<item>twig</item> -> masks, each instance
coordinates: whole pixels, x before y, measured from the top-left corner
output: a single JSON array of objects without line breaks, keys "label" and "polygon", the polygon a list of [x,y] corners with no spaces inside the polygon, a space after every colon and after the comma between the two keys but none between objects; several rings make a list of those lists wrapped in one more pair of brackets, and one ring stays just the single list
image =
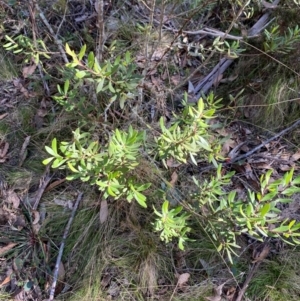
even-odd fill
[{"label": "twig", "polygon": [[256,263],[252,266],[250,273],[248,274],[246,279],[241,289],[238,294],[237,299],[236,297],[235,301],[241,301],[243,296],[245,293],[248,286],[254,275],[261,263],[261,261],[260,261]]},{"label": "twig", "polygon": [[[29,4],[29,9],[31,20],[32,25],[32,29],[33,41],[35,49],[38,50],[38,47],[36,38],[37,30],[35,18],[35,10],[33,9],[36,9],[34,2],[35,1],[31,1]],[[50,90],[44,75],[42,66],[40,61],[34,60],[34,63],[38,65],[37,66],[39,70],[42,82],[47,95],[48,96],[50,96]]]},{"label": "twig", "polygon": [[26,150],[31,138],[31,136],[27,136],[24,141],[21,149],[19,158],[19,162],[18,166],[21,167],[24,162],[24,161],[26,158]]},{"label": "twig", "polygon": [[[216,80],[219,76],[221,74],[230,66],[233,61],[232,59],[227,59],[223,58],[213,70],[202,80],[200,82],[196,87],[193,92],[194,95],[197,95],[189,102],[196,102],[203,95],[201,94],[206,94]],[[174,91],[186,84],[199,70],[209,62],[212,57],[216,52],[216,49],[214,49],[207,58],[200,66],[196,68],[192,74],[191,74],[183,81],[172,91]],[[218,32],[220,37],[220,33],[222,33],[221,38],[221,40],[225,40],[234,25],[234,22],[232,21],[229,27],[225,33],[222,32],[214,29],[210,29],[210,35],[214,30],[214,32]],[[237,15],[236,19],[241,15],[243,11],[243,6],[239,11]],[[209,31],[206,31],[206,34],[209,34]],[[201,90],[200,94],[198,92]],[[208,28],[205,29],[208,30]]]},{"label": "twig", "polygon": [[[204,94],[206,94],[212,86],[213,84],[219,76],[221,74],[233,63],[233,59],[231,59],[223,58],[215,67],[204,79],[199,82],[195,89],[195,94],[197,94],[196,101]],[[267,27],[272,20],[270,21],[269,22],[270,14],[272,14],[268,11],[249,29],[248,33],[248,37],[252,37],[256,36],[263,30]],[[279,1],[281,0],[276,0],[271,4],[274,5],[278,5]],[[224,35],[223,38],[229,37],[228,36],[228,35]],[[242,38],[241,41],[243,41]],[[223,32],[218,32],[221,33]]]},{"label": "twig", "polygon": [[103,0],[96,0],[95,5],[95,9],[97,13],[97,23],[99,31],[98,38],[96,53],[96,56],[98,60],[99,63],[100,61],[101,63],[103,54],[104,46],[104,5]]},{"label": "twig", "polygon": [[300,123],[300,119],[297,121],[289,127],[283,130],[279,133],[263,142],[250,151],[246,153],[231,160],[229,164],[239,161],[246,158],[250,156],[263,147],[267,144],[276,139],[284,135],[289,132],[293,129],[297,127]]},{"label": "twig", "polygon": [[50,301],[54,300],[54,296],[57,283],[58,275],[59,271],[59,267],[64,249],[65,243],[67,237],[76,212],[80,201],[81,201],[83,193],[80,192],[75,203],[70,217],[67,225],[65,229],[60,247],[54,270],[53,277],[53,281],[51,287],[48,301]]},{"label": "twig", "polygon": [[36,1],[34,4],[36,8],[39,13],[39,15],[43,22],[46,26],[51,34],[54,40],[54,41],[57,45],[64,61],[66,64],[70,62],[69,61],[64,50],[64,48],[62,42],[57,36],[54,32],[51,26],[47,20],[43,12],[37,3]]},{"label": "twig", "polygon": [[40,181],[39,189],[37,195],[36,195],[34,204],[32,208],[34,209],[32,210],[36,210],[39,204],[41,198],[46,188],[52,177],[48,175],[50,174],[49,173],[50,165],[47,165],[46,169]]}]

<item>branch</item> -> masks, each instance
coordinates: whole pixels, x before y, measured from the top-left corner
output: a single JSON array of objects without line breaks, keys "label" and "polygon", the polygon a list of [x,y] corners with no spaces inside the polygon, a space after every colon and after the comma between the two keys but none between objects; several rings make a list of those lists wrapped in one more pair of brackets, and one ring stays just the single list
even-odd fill
[{"label": "branch", "polygon": [[283,130],[279,133],[263,142],[250,151],[242,155],[232,159],[229,163],[230,164],[241,160],[246,158],[250,156],[263,147],[267,144],[276,139],[284,135],[292,130],[297,127],[300,123],[300,119],[293,124],[289,127]]},{"label": "branch", "polygon": [[69,63],[68,59],[64,50],[64,48],[62,42],[57,36],[54,32],[51,26],[47,20],[44,14],[38,4],[35,1],[35,6],[39,13],[39,15],[43,22],[46,26],[51,34],[54,40],[54,41],[57,45],[64,61],[66,64]]},{"label": "branch", "polygon": [[49,176],[49,173],[50,165],[47,165],[47,166],[43,175],[41,179],[40,178],[40,183],[39,187],[38,192],[34,200],[33,209],[34,210],[36,210],[38,206],[42,196],[46,188],[52,177],[53,176]]},{"label": "branch", "polygon": [[75,203],[70,217],[67,225],[65,229],[60,247],[57,259],[56,264],[54,269],[53,280],[50,291],[50,293],[48,301],[53,301],[58,277],[59,269],[59,267],[61,260],[65,244],[66,239],[67,237],[76,212],[80,201],[81,201],[83,194],[84,193],[79,193],[79,194]]},{"label": "branch", "polygon": [[95,5],[95,9],[97,13],[97,23],[99,31],[98,36],[97,47],[96,52],[96,56],[99,63],[102,61],[102,57],[104,48],[104,5],[103,0],[96,0]]},{"label": "branch", "polygon": [[254,275],[261,263],[261,261],[256,263],[252,266],[252,267],[250,272],[247,277],[241,289],[238,294],[237,299],[236,297],[235,301],[241,301],[245,293],[248,286]]},{"label": "branch", "polygon": [[[196,95],[196,102],[202,95],[207,93],[213,84],[220,75],[232,64],[234,60],[232,59],[223,58],[215,67],[204,79],[200,81],[196,87],[194,92]],[[272,20],[270,22],[269,20],[271,12],[267,11],[248,31],[248,37],[254,37],[256,36],[269,25]],[[207,27],[205,33],[207,34],[218,33],[223,35],[223,39],[229,37],[222,32],[210,29],[207,33]],[[272,4],[273,6],[278,4],[280,0],[275,0]],[[238,39],[242,41],[244,39]]]}]

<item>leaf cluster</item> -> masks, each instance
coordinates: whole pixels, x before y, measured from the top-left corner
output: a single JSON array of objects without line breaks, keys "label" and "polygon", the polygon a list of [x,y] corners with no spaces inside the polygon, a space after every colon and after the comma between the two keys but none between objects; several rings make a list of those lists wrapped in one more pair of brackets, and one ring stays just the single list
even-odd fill
[{"label": "leaf cluster", "polygon": [[144,132],[139,132],[130,127],[127,133],[116,129],[105,148],[102,149],[98,141],[92,141],[90,133],[81,133],[79,128],[72,133],[74,137],[72,142],[62,142],[58,145],[56,138],[53,139],[51,147],[46,146],[46,150],[51,156],[43,161],[44,165],[51,163],[52,168],[66,169],[71,173],[67,176],[67,180],[81,179],[84,182],[88,182],[92,185],[97,185],[100,191],[103,191],[104,198],[111,197],[118,199],[124,196],[129,202],[134,198],[141,206],[146,207],[146,197],[141,193],[150,187],[150,183],[138,183],[136,179],[130,173],[138,164],[139,154],[141,146],[144,141]]},{"label": "leaf cluster", "polygon": [[174,115],[174,119],[168,129],[164,123],[164,119],[160,118],[161,135],[156,138],[156,142],[159,156],[167,168],[166,160],[173,159],[181,163],[187,163],[188,158],[197,166],[196,156],[201,152],[202,157],[207,158],[209,162],[216,162],[213,156],[217,153],[218,147],[214,147],[208,142],[211,136],[208,130],[209,126],[207,120],[213,118],[215,113],[215,106],[217,106],[220,100],[215,101],[213,105],[208,109],[205,110],[204,102],[202,98],[200,98],[196,106],[185,101],[183,102],[184,106],[184,110],[182,111],[180,116]]},{"label": "leaf cluster", "polygon": [[84,84],[86,81],[92,83],[94,87],[94,93],[97,94],[105,92],[109,97],[109,103],[114,103],[117,99],[121,108],[123,108],[127,99],[132,99],[135,94],[137,85],[139,84],[141,77],[140,75],[136,74],[136,67],[129,51],[127,51],[123,57],[117,56],[113,62],[107,60],[101,64],[100,64],[92,51],[86,57],[86,45],[83,46],[77,55],[73,49],[72,51],[67,43],[66,46],[66,53],[71,56],[73,60],[71,63],[65,64],[67,68],[72,70],[72,78],[66,79],[63,86],[57,85],[58,93],[53,97],[57,102],[65,107],[69,112],[76,108],[81,110],[82,106],[82,103],[86,101],[86,97],[84,93],[80,93],[79,86]]}]

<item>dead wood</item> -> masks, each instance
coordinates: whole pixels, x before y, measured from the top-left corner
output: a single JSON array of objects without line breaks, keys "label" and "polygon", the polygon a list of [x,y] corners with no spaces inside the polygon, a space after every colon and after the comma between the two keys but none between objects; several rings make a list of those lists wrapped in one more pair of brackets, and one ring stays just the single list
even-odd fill
[{"label": "dead wood", "polygon": [[[224,58],[223,58],[207,76],[199,82],[195,88],[194,92],[197,96],[194,101],[197,101],[203,94],[207,94],[207,93],[220,76],[220,75],[224,73],[227,68],[233,63],[234,59]],[[259,35],[263,29],[264,30],[267,27],[270,22],[270,20],[271,12],[269,8],[264,14],[249,30],[248,32],[248,36],[251,37]],[[281,0],[275,0],[272,4],[273,6],[278,4]]]}]

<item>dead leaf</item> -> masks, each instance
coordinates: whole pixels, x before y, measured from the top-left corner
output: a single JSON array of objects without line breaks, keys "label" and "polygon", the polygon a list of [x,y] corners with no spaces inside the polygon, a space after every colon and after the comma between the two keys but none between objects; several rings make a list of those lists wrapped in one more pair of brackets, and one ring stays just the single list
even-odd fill
[{"label": "dead leaf", "polygon": [[1,256],[10,250],[16,245],[18,244],[16,243],[10,242],[7,246],[3,247],[0,248],[0,256]]},{"label": "dead leaf", "polygon": [[0,120],[4,119],[8,114],[9,113],[5,113],[0,115]]},{"label": "dead leaf", "polygon": [[207,300],[212,301],[220,301],[222,299],[221,295],[222,297],[223,288],[226,282],[222,284],[215,288],[214,289],[214,296],[205,297]]},{"label": "dead leaf", "polygon": [[20,152],[19,158],[19,162],[18,166],[21,167],[26,158],[27,152],[26,152],[28,144],[29,144],[31,137],[32,136],[27,136],[24,141]]},{"label": "dead leaf", "polygon": [[279,167],[281,171],[290,171],[292,168],[292,166],[283,164],[280,164]]},{"label": "dead leaf", "polygon": [[101,280],[101,285],[103,288],[107,287],[110,282],[112,278],[112,275],[110,273],[106,273]]},{"label": "dead leaf", "polygon": [[171,179],[170,184],[174,187],[178,179],[178,174],[174,171],[171,176]]},{"label": "dead leaf", "polygon": [[108,214],[108,205],[106,200],[102,200],[101,202],[100,209],[100,223],[102,224],[107,220]]},{"label": "dead leaf", "polygon": [[99,15],[100,11],[100,1],[96,0],[94,6],[95,10]]},{"label": "dead leaf", "polygon": [[253,259],[252,263],[256,263],[261,261],[265,259],[268,255],[271,249],[269,245],[266,244],[262,246],[261,245],[253,250],[253,254],[252,256],[254,260]]},{"label": "dead leaf", "polygon": [[58,199],[54,199],[54,203],[60,206],[62,206],[69,209],[70,210],[74,209],[73,208],[73,202],[70,200],[64,200]]},{"label": "dead leaf", "polygon": [[19,91],[23,93],[23,94],[27,99],[29,96],[33,96],[32,92],[31,94],[30,94],[27,89],[23,86],[20,79],[16,79],[12,81],[14,82],[13,83],[16,88],[20,90]]},{"label": "dead leaf", "polygon": [[236,287],[230,286],[232,287],[230,287],[226,289],[226,294],[225,292],[226,296],[226,299],[229,301],[233,300],[233,298],[236,292]]},{"label": "dead leaf", "polygon": [[300,156],[300,151],[298,151],[292,155],[291,158],[292,161],[296,161],[299,160]]},{"label": "dead leaf", "polygon": [[177,167],[181,165],[182,164],[178,162],[171,157],[172,158],[167,159],[166,161],[166,165],[169,167]]},{"label": "dead leaf", "polygon": [[37,66],[38,65],[34,64],[29,66],[24,67],[22,71],[23,75],[24,78],[28,78],[29,76],[33,74]]},{"label": "dead leaf", "polygon": [[171,79],[170,77],[172,84],[174,84],[176,86],[180,84],[181,80],[181,76],[179,74],[177,75],[171,76]]},{"label": "dead leaf", "polygon": [[184,273],[180,275],[179,275],[177,283],[177,285],[179,288],[183,286],[183,285],[187,283],[190,277],[190,274],[188,273]]},{"label": "dead leaf", "polygon": [[7,160],[7,156],[6,156],[8,152],[9,148],[9,143],[7,142],[1,142],[0,145],[0,163],[2,163],[6,161]]},{"label": "dead leaf", "polygon": [[66,178],[62,178],[64,179],[60,179],[53,182],[45,189],[45,192],[47,192],[53,189],[62,183],[66,181]]},{"label": "dead leaf", "polygon": [[9,190],[6,197],[6,201],[13,204],[13,208],[17,209],[18,208],[20,204],[20,200],[18,196],[14,191],[10,190]]},{"label": "dead leaf", "polygon": [[40,215],[38,211],[36,210],[32,210],[32,214],[34,215],[34,220],[32,222],[33,225],[35,225],[39,222],[40,218]]},{"label": "dead leaf", "polygon": [[233,149],[237,144],[237,142],[231,139],[227,139],[224,143],[222,148],[221,155],[223,156],[227,156],[227,155],[232,158],[233,158],[233,157],[229,155],[230,148],[231,149]]},{"label": "dead leaf", "polygon": [[0,285],[0,287],[1,287],[10,282],[11,278],[10,275],[8,276],[4,279]]}]

